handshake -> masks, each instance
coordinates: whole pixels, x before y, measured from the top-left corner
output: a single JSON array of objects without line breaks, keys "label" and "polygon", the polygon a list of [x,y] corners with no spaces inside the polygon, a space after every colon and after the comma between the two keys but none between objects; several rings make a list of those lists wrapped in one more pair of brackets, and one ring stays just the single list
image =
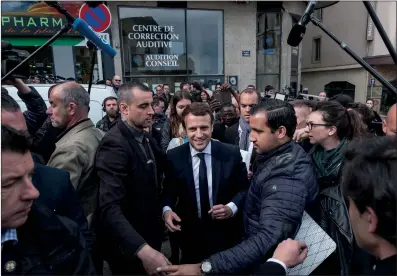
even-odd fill
[{"label": "handshake", "polygon": [[[301,263],[306,259],[308,252],[308,248],[304,243],[290,239],[287,239],[279,244],[276,249],[274,253],[272,258],[267,261],[270,262],[274,262],[278,263],[283,267],[287,273],[286,269],[293,267]],[[174,265],[166,264],[168,265],[162,266],[157,268],[155,272],[160,274],[167,275],[169,274],[174,275],[202,275],[201,270],[201,264],[196,264]],[[261,271],[258,273],[266,275],[266,271]]]}]

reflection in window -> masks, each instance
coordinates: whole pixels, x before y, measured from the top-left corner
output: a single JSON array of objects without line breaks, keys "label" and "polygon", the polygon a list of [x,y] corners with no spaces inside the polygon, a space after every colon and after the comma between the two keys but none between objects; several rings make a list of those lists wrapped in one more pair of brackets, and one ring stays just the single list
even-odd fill
[{"label": "reflection in window", "polygon": [[[279,89],[279,82],[281,50],[281,13],[259,13],[257,20],[257,59],[257,88],[260,92],[264,92],[266,86],[270,85],[274,87],[277,92]],[[270,83],[266,83],[267,80]]]},{"label": "reflection in window", "polygon": [[189,74],[198,75],[223,74],[223,15],[222,11],[194,10],[187,10],[186,14],[187,22],[187,39],[188,37],[187,46],[188,56],[191,61],[188,65]]},{"label": "reflection in window", "polygon": [[186,74],[186,64],[185,11],[182,9],[169,9],[125,7],[120,8],[120,18],[124,71],[124,75],[163,75],[167,74],[172,75]]}]

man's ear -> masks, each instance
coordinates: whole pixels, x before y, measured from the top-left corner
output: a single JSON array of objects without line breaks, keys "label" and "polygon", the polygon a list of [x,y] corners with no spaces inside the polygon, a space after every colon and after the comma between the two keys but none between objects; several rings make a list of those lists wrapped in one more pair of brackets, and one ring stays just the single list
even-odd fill
[{"label": "man's ear", "polygon": [[77,109],[77,105],[73,102],[70,102],[67,106],[66,108],[68,113],[68,114],[72,115],[72,116],[76,114]]},{"label": "man's ear", "polygon": [[387,124],[386,120],[382,120],[382,129],[385,134],[386,134],[387,130]]},{"label": "man's ear", "polygon": [[372,207],[367,207],[365,211],[366,219],[368,223],[369,227],[368,228],[368,232],[371,233],[375,233],[377,229],[378,219],[378,218],[375,212]]},{"label": "man's ear", "polygon": [[286,135],[286,128],[283,126],[279,127],[276,131],[277,137],[279,139],[283,139]]}]

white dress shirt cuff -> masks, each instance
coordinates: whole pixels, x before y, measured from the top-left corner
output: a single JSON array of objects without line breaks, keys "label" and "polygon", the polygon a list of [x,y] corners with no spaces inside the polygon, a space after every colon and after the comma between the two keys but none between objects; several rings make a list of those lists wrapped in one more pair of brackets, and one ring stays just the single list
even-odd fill
[{"label": "white dress shirt cuff", "polygon": [[287,268],[285,264],[281,261],[274,258],[271,258],[266,261],[268,262],[274,262],[279,264],[283,267],[286,272],[287,272]]},{"label": "white dress shirt cuff", "polygon": [[227,206],[232,210],[233,216],[237,213],[238,209],[238,208],[234,202],[231,202],[226,205]]},{"label": "white dress shirt cuff", "polygon": [[163,206],[163,210],[162,215],[164,220],[164,216],[165,212],[170,210],[171,212],[172,210],[169,206],[165,206],[164,208]]}]

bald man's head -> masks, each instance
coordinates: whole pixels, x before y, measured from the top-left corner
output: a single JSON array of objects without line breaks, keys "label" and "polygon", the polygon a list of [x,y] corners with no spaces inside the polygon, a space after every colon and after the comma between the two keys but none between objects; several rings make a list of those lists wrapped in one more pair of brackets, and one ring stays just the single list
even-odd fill
[{"label": "bald man's head", "polygon": [[112,83],[114,87],[120,87],[121,83],[121,77],[119,75],[115,75],[112,80]]},{"label": "bald man's head", "polygon": [[387,114],[387,116],[385,120],[383,120],[383,131],[386,135],[387,136],[396,136],[397,132],[397,104],[394,104],[389,110]]}]

